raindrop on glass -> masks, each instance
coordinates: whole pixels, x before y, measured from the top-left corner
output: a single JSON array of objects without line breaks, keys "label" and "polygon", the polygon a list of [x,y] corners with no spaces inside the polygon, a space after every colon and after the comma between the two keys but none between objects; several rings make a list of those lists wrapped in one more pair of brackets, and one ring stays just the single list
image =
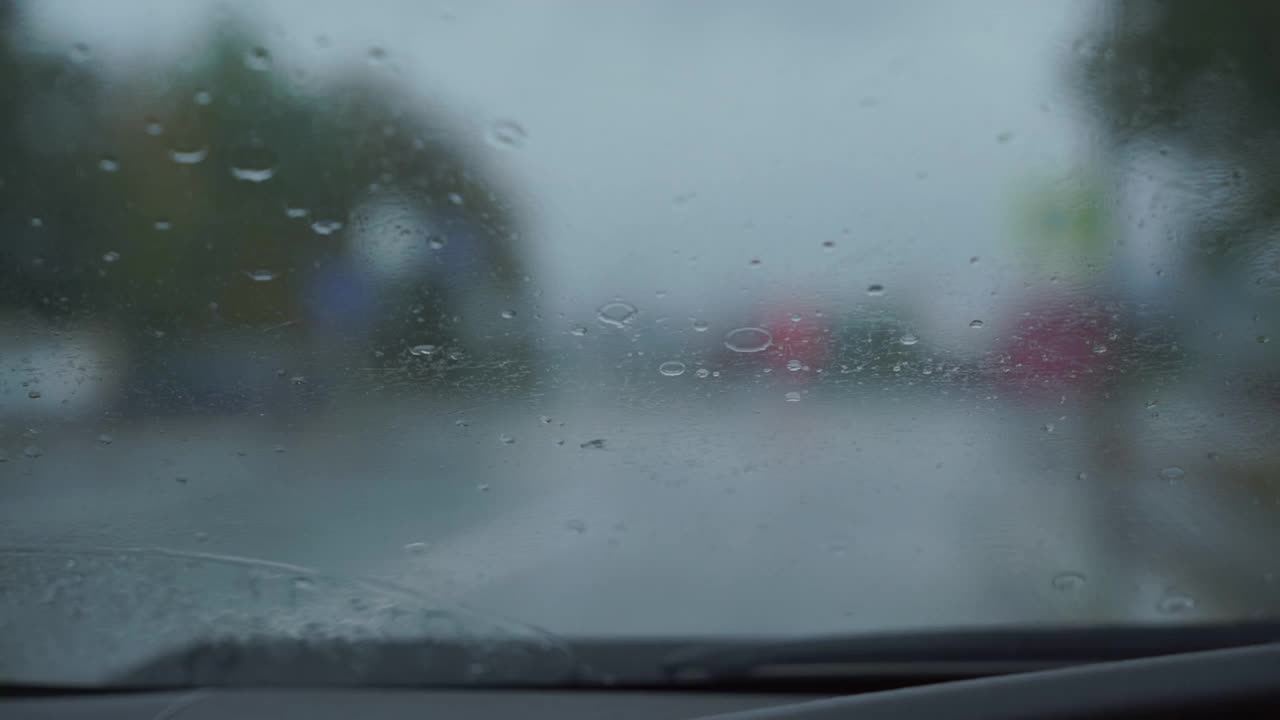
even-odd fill
[{"label": "raindrop on glass", "polygon": [[333,234],[342,229],[344,225],[341,221],[333,219],[318,219],[311,224],[311,228],[314,233],[321,236],[328,236]]},{"label": "raindrop on glass", "polygon": [[1074,572],[1064,572],[1056,575],[1051,579],[1050,583],[1052,588],[1060,592],[1075,592],[1081,589],[1086,583],[1087,579],[1083,574]]},{"label": "raindrop on glass", "polygon": [[797,391],[792,391],[785,394],[785,400],[788,402],[801,402],[801,393]]},{"label": "raindrop on glass", "polygon": [[985,322],[979,319],[975,319],[969,323],[969,327],[973,329],[979,329],[984,327]]},{"label": "raindrop on glass", "polygon": [[1182,593],[1174,592],[1170,592],[1161,597],[1157,603],[1157,610],[1162,613],[1169,614],[1179,614],[1191,611],[1196,608],[1196,601],[1190,596]]},{"label": "raindrop on glass", "polygon": [[266,148],[256,147],[246,147],[233,150],[230,155],[230,173],[233,178],[244,182],[259,183],[267,181],[275,175],[278,159],[274,152]]},{"label": "raindrop on glass", "polygon": [[683,362],[677,361],[666,361],[659,366],[658,370],[663,376],[674,377],[682,375],[686,371],[686,366]]},{"label": "raindrop on glass", "polygon": [[504,433],[499,435],[499,441],[504,445],[514,445],[516,441],[515,437],[511,435]]},{"label": "raindrop on glass", "polygon": [[438,348],[432,344],[421,344],[410,347],[410,354],[414,356],[425,357],[429,357],[435,353]]},{"label": "raindrop on glass", "polygon": [[705,332],[710,328],[709,324],[706,320],[698,319],[692,322],[692,327],[695,332]]},{"label": "raindrop on glass", "polygon": [[428,545],[423,542],[411,542],[404,545],[403,549],[406,553],[418,555],[423,554],[427,551]]},{"label": "raindrop on glass", "polygon": [[588,329],[584,326],[579,325],[573,327],[570,332],[572,335],[580,337],[584,336],[588,334]]},{"label": "raindrop on glass", "polygon": [[710,371],[706,368],[699,368],[694,373],[697,378],[701,379],[706,378],[710,375]]},{"label": "raindrop on glass", "polygon": [[916,345],[918,342],[918,337],[911,333],[906,333],[900,337],[900,342],[902,345],[909,346]]},{"label": "raindrop on glass", "polygon": [[578,519],[572,519],[565,522],[565,528],[568,530],[577,534],[583,534],[586,532],[587,528],[585,521]]},{"label": "raindrop on glass", "polygon": [[270,69],[271,65],[271,56],[267,49],[259,46],[252,48],[246,52],[244,59],[245,66],[252,70],[259,71],[265,71]]},{"label": "raindrop on glass", "polygon": [[518,124],[508,120],[502,120],[493,124],[488,134],[489,141],[493,146],[504,149],[519,149],[526,140],[526,131]]},{"label": "raindrop on glass", "polygon": [[1186,473],[1184,469],[1178,466],[1169,466],[1159,470],[1159,476],[1166,481],[1176,481],[1184,477]]},{"label": "raindrop on glass", "polygon": [[267,269],[245,270],[245,276],[256,282],[269,282],[275,279],[277,276],[277,272]]},{"label": "raindrop on glass", "polygon": [[788,371],[795,372],[802,370],[804,366],[802,361],[798,359],[791,359],[786,363],[786,367]]},{"label": "raindrop on glass", "polygon": [[885,290],[884,286],[879,284],[873,284],[868,286],[866,292],[868,296],[877,297],[884,295]]},{"label": "raindrop on glass", "polygon": [[97,439],[99,444],[104,445],[111,445],[114,441],[113,437],[109,434],[105,433],[101,433]]},{"label": "raindrop on glass", "polygon": [[114,263],[118,261],[121,257],[119,252],[112,250],[113,251],[108,251],[102,255],[102,260],[107,263]]},{"label": "raindrop on glass", "polygon": [[504,319],[510,320],[516,318],[517,314],[514,310],[507,309],[500,312],[500,316]]},{"label": "raindrop on glass", "polygon": [[144,129],[146,133],[151,136],[158,136],[164,133],[164,129],[163,124],[156,118],[149,117],[144,119]]},{"label": "raindrop on glass", "polygon": [[42,393],[38,390],[32,390],[27,393],[28,398],[33,399],[38,399],[42,397]]},{"label": "raindrop on glass", "polygon": [[171,148],[169,154],[170,158],[177,164],[192,165],[203,162],[208,157],[208,148],[203,146],[192,149],[187,149]]},{"label": "raindrop on glass", "polygon": [[446,241],[444,237],[439,235],[431,235],[428,239],[428,247],[432,250],[440,250],[444,248],[446,244]]},{"label": "raindrop on glass", "polygon": [[197,90],[193,95],[193,101],[197,104],[203,106],[207,106],[211,104],[213,100],[212,94],[207,90]]},{"label": "raindrop on glass", "polygon": [[612,327],[621,328],[633,319],[638,311],[636,307],[628,303],[620,301],[614,301],[601,306],[597,312],[597,319],[602,323]]},{"label": "raindrop on glass", "polygon": [[110,173],[117,172],[120,168],[119,160],[113,156],[108,155],[102,157],[99,161],[99,167],[103,172]]},{"label": "raindrop on glass", "polygon": [[40,447],[33,445],[28,445],[23,450],[23,454],[25,457],[33,459],[41,457],[43,455],[43,451]]},{"label": "raindrop on glass", "polygon": [[755,327],[744,327],[734,329],[726,334],[724,340],[725,347],[734,352],[745,353],[761,352],[771,346],[773,339],[771,334],[766,329]]},{"label": "raindrop on glass", "polygon": [[158,231],[167,231],[171,229],[172,225],[170,221],[165,219],[157,219],[153,224],[153,228]]},{"label": "raindrop on glass", "polygon": [[77,42],[72,45],[69,54],[70,59],[76,63],[82,63],[88,61],[91,56],[90,46],[83,42]]}]

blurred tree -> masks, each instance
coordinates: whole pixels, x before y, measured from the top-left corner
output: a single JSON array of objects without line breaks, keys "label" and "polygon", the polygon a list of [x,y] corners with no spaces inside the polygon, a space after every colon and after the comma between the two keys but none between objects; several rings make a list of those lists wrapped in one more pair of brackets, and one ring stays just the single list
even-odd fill
[{"label": "blurred tree", "polygon": [[[384,66],[347,67],[334,78],[318,78],[275,59],[248,18],[215,15],[207,33],[176,61],[151,68],[103,68],[85,46],[54,53],[33,50],[20,6],[0,0],[0,233],[0,304],[58,323],[104,325],[127,341],[129,398],[155,407],[236,409],[262,402],[281,385],[263,366],[281,362],[314,393],[321,378],[368,376],[374,384],[441,388],[448,366],[466,362],[504,366],[508,383],[529,360],[527,337],[487,318],[522,302],[515,211],[471,148],[434,105],[407,92]],[[440,352],[410,352],[428,344]]]}]

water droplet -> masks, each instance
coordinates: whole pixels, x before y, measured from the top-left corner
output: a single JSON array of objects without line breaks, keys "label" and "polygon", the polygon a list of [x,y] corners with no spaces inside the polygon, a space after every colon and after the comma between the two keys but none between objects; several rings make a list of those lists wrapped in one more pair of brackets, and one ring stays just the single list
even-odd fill
[{"label": "water droplet", "polygon": [[692,327],[695,332],[704,332],[708,330],[710,326],[706,320],[698,319],[692,322]]},{"label": "water droplet", "polygon": [[427,543],[421,542],[411,542],[404,545],[403,549],[406,553],[418,555],[423,554],[427,551],[428,547]]},{"label": "water droplet", "polygon": [[969,259],[969,263],[972,264],[977,264],[981,261],[979,256],[971,256]]},{"label": "water droplet", "polygon": [[344,223],[335,219],[317,219],[311,224],[311,228],[314,233],[321,236],[328,236],[337,232],[343,228]]},{"label": "water droplet", "polygon": [[490,485],[482,483],[476,486],[476,489],[480,492],[488,492],[490,489]]},{"label": "water droplet", "polygon": [[237,180],[254,183],[265,182],[274,176],[278,162],[278,156],[268,148],[258,147],[243,147],[232,150],[229,157],[230,165],[229,169],[232,177]]},{"label": "water droplet", "polygon": [[635,317],[638,311],[636,307],[628,303],[620,301],[614,301],[601,306],[597,312],[597,319],[602,323],[612,327],[621,328]]},{"label": "water droplet", "polygon": [[279,444],[273,445],[273,452],[278,453],[282,453],[286,452],[285,446]]},{"label": "water droplet", "polygon": [[1076,479],[1080,481],[1086,481],[1089,477],[1087,473],[1082,471],[1076,474]]},{"label": "water droplet", "polygon": [[606,440],[602,438],[596,438],[580,444],[580,448],[585,449],[591,449],[604,450],[606,446]]},{"label": "water droplet", "polygon": [[1159,476],[1164,480],[1172,482],[1183,478],[1186,474],[1184,469],[1178,466],[1169,466],[1159,470]]},{"label": "water droplet", "polygon": [[454,421],[455,427],[462,428],[466,428],[470,426],[470,421],[463,419],[459,419]]},{"label": "water droplet", "polygon": [[166,219],[157,219],[153,224],[153,228],[158,231],[169,231],[172,227],[172,222]]},{"label": "water droplet", "polygon": [[585,521],[578,519],[572,519],[565,522],[565,528],[568,530],[577,534],[583,534],[586,532],[587,528]]},{"label": "water droplet", "polygon": [[803,362],[798,359],[790,359],[786,364],[786,369],[792,372],[797,372],[803,369]]},{"label": "water droplet", "polygon": [[824,248],[829,250],[835,248],[835,242],[831,240],[826,240],[821,243]]},{"label": "water droplet", "polygon": [[766,329],[755,327],[742,327],[731,330],[725,335],[724,342],[725,347],[734,352],[745,353],[761,352],[771,346],[773,341],[772,335]]},{"label": "water droplet", "polygon": [[299,219],[306,218],[310,213],[309,209],[299,205],[287,204],[284,209],[285,217],[292,219]]},{"label": "water droplet", "polygon": [[706,368],[699,368],[694,373],[696,377],[701,379],[706,378],[710,375],[710,371]]},{"label": "water droplet", "polygon": [[504,445],[514,445],[516,441],[515,437],[504,433],[499,435],[499,441]]},{"label": "water droplet", "polygon": [[277,272],[267,269],[255,269],[244,271],[244,273],[247,277],[256,282],[269,282],[275,279],[277,276]]},{"label": "water droplet", "polygon": [[265,47],[258,46],[252,48],[246,52],[244,59],[245,66],[250,69],[256,71],[265,71],[270,69],[271,65],[271,57],[269,52]]},{"label": "water droplet", "polygon": [[996,137],[997,142],[1003,144],[1007,143],[1013,140],[1015,134],[1011,131],[1006,130],[999,133]]},{"label": "water droplet", "polygon": [[368,51],[368,58],[371,63],[380,64],[386,60],[387,55],[387,51],[383,48],[379,46],[371,46]]},{"label": "water droplet", "polygon": [[519,149],[526,140],[526,131],[517,123],[507,120],[502,120],[495,123],[490,129],[488,136],[490,143],[496,147],[504,149]]},{"label": "water droplet", "polygon": [[30,445],[23,448],[23,455],[27,458],[33,459],[41,457],[43,454],[43,450],[38,446]]},{"label": "water droplet", "polygon": [[572,335],[580,337],[584,336],[588,334],[588,329],[584,326],[579,325],[573,327],[570,331]]},{"label": "water droplet", "polygon": [[911,333],[906,333],[900,337],[900,344],[907,346],[912,346],[918,344],[918,337]]},{"label": "water droplet", "polygon": [[197,105],[207,106],[211,104],[213,100],[212,94],[207,90],[202,89],[196,91],[193,95],[193,100]]},{"label": "water droplet", "polygon": [[1097,344],[1092,347],[1092,352],[1099,355],[1104,354],[1108,352],[1108,347],[1104,344]]},{"label": "water droplet", "polygon": [[111,445],[114,441],[113,437],[109,434],[103,433],[98,436],[98,443],[102,445]]},{"label": "water droplet", "polygon": [[1256,338],[1256,342],[1260,344],[1265,344],[1270,342],[1269,336],[1265,335],[1258,335]]},{"label": "water droplet", "polygon": [[507,309],[500,312],[500,316],[504,319],[510,320],[516,318],[517,314],[514,310]]},{"label": "water droplet", "polygon": [[193,165],[202,162],[207,158],[208,150],[207,146],[201,146],[191,149],[170,148],[169,152],[170,158],[176,163],[186,165]]},{"label": "water droplet", "polygon": [[1215,461],[1220,458],[1220,454],[1215,451],[1210,451],[1206,454],[1206,458],[1211,461]]},{"label": "water droplet", "polygon": [[801,393],[797,391],[792,391],[785,394],[785,400],[788,402],[800,402],[802,398]]},{"label": "water droplet", "polygon": [[32,390],[27,393],[28,398],[33,399],[38,399],[42,397],[42,393],[38,390]]},{"label": "water droplet", "polygon": [[867,295],[874,297],[882,296],[885,292],[884,286],[880,284],[873,284],[868,286],[866,291]]},{"label": "water droplet", "polygon": [[663,376],[674,377],[682,375],[686,371],[686,366],[683,362],[677,361],[666,361],[659,366],[658,370]]},{"label": "water droplet", "polygon": [[82,63],[88,61],[91,57],[90,47],[85,42],[75,42],[72,46],[69,52],[69,57],[73,63]]},{"label": "water droplet", "polygon": [[105,252],[102,256],[102,260],[107,263],[114,263],[118,261],[121,256],[117,251],[112,250]]},{"label": "water droplet", "polygon": [[463,196],[459,193],[455,192],[449,192],[446,197],[450,203],[456,206],[461,206],[464,204],[464,200]]},{"label": "water droplet", "polygon": [[207,542],[209,538],[208,532],[196,531],[193,536],[196,542],[203,543]]},{"label": "water droplet", "polygon": [[99,161],[98,166],[103,172],[114,173],[120,169],[120,165],[119,161],[116,157],[109,155],[102,157]]},{"label": "water droplet", "polygon": [[1169,614],[1179,614],[1191,611],[1196,608],[1196,602],[1192,597],[1183,593],[1173,592],[1167,592],[1157,603],[1157,610],[1162,613]]},{"label": "water droplet", "polygon": [[144,119],[144,131],[151,136],[158,136],[163,134],[164,130],[163,124],[157,119],[153,117],[148,117]]},{"label": "water droplet", "polygon": [[983,328],[985,323],[979,319],[975,319],[970,322],[969,325],[970,328],[977,329]]},{"label": "water droplet", "polygon": [[1066,593],[1078,591],[1083,588],[1087,581],[1086,576],[1080,573],[1072,572],[1064,572],[1056,575],[1052,578],[1050,583],[1052,588],[1057,591]]},{"label": "water droplet", "polygon": [[444,248],[446,244],[446,240],[443,236],[437,235],[431,235],[428,239],[428,245],[431,250],[440,250]]},{"label": "water droplet", "polygon": [[432,344],[421,344],[410,347],[410,354],[414,356],[425,357],[429,357],[435,353],[438,348]]}]

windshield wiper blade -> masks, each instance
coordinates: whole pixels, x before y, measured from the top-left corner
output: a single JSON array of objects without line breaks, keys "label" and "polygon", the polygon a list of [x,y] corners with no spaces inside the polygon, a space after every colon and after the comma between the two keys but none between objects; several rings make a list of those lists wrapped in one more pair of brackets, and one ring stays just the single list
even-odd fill
[{"label": "windshield wiper blade", "polygon": [[1002,627],[862,635],[823,636],[811,639],[724,644],[688,648],[667,656],[662,668],[671,682],[686,685],[721,685],[741,683],[852,682],[903,685],[1019,673],[1096,663],[1256,645],[1280,641],[1280,622],[1238,622],[1188,625],[1157,624],[1071,627]]}]

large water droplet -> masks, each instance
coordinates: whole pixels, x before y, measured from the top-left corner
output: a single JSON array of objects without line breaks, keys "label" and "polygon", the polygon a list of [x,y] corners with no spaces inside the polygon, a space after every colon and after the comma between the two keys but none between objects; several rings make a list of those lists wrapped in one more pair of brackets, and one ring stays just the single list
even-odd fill
[{"label": "large water droplet", "polygon": [[1161,478],[1167,481],[1176,481],[1184,477],[1186,473],[1184,469],[1178,466],[1169,466],[1160,470],[1159,474]]},{"label": "large water droplet", "polygon": [[786,393],[784,397],[787,402],[800,402],[802,398],[801,393],[797,391],[791,391]]},{"label": "large water droplet", "polygon": [[694,373],[697,378],[702,379],[706,378],[710,375],[710,371],[706,368],[699,368]]},{"label": "large water droplet", "polygon": [[410,347],[410,354],[414,356],[425,357],[429,357],[435,353],[438,348],[432,344],[421,344]]},{"label": "large water droplet", "polygon": [[802,370],[804,366],[803,362],[798,359],[791,359],[786,363],[786,367],[788,371],[795,372]]},{"label": "large water droplet", "polygon": [[984,327],[984,321],[979,319],[975,319],[969,323],[969,327],[975,329],[979,329]]},{"label": "large water droplet", "polygon": [[500,316],[504,319],[510,320],[516,318],[517,314],[515,310],[506,309],[501,311]]},{"label": "large water droplet", "polygon": [[246,52],[244,59],[245,66],[252,70],[259,71],[265,71],[270,69],[271,65],[271,57],[269,52],[265,47],[258,46],[252,48]]},{"label": "large water droplet", "polygon": [[880,284],[872,284],[867,287],[867,295],[875,297],[881,296],[884,294],[885,290],[884,286]]},{"label": "large water droplet", "polygon": [[912,346],[918,344],[918,337],[912,333],[906,333],[900,337],[900,344],[907,346]]},{"label": "large water droplet", "polygon": [[597,312],[597,319],[602,323],[619,329],[632,320],[638,311],[636,307],[623,301],[614,301],[601,306]]},{"label": "large water droplet", "polygon": [[663,376],[674,377],[682,375],[686,371],[686,366],[682,361],[665,361],[659,366],[658,370]]},{"label": "large water droplet", "polygon": [[502,120],[495,123],[490,129],[488,136],[489,142],[496,147],[504,149],[517,149],[522,146],[526,138],[526,131],[517,123],[507,120]]},{"label": "large water droplet", "polygon": [[170,158],[176,163],[186,165],[193,165],[204,161],[208,155],[208,148],[205,146],[185,149],[181,148],[171,148],[169,152]]},{"label": "large water droplet", "polygon": [[259,183],[270,179],[275,175],[278,158],[276,154],[268,148],[258,147],[245,147],[233,150],[230,155],[230,172],[233,178],[246,182]]},{"label": "large water droplet", "polygon": [[704,332],[708,330],[710,326],[706,320],[698,319],[692,322],[692,327],[695,332]]},{"label": "large water droplet", "polygon": [[773,341],[771,333],[763,328],[755,327],[742,327],[731,330],[725,335],[724,342],[725,347],[734,352],[745,353],[753,353],[762,351],[770,347]]},{"label": "large water droplet", "polygon": [[1051,587],[1060,592],[1075,592],[1081,589],[1085,585],[1087,580],[1084,574],[1074,572],[1065,572],[1055,575],[1051,580]]},{"label": "large water droplet", "polygon": [[267,269],[255,269],[253,270],[248,270],[244,273],[247,277],[256,282],[269,282],[273,280],[277,277],[277,273],[275,271]]}]

